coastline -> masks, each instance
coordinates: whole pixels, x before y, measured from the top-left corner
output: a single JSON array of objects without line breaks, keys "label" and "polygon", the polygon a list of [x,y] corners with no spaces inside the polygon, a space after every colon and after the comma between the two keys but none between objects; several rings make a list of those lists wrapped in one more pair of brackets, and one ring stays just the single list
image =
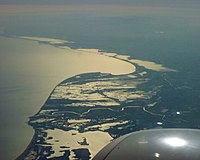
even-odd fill
[{"label": "coastline", "polygon": [[[128,75],[136,71],[136,66],[141,66],[147,69],[164,72],[174,71],[163,66],[159,64],[152,62],[131,59],[129,56],[117,54],[118,53],[111,53],[97,49],[73,49],[68,47],[68,43],[73,43],[64,40],[60,40],[56,39],[39,37],[0,37],[2,41],[2,39],[6,40],[5,46],[10,47],[10,41],[11,43],[11,47],[14,52],[8,54],[15,54],[15,50],[22,53],[17,53],[12,59],[13,63],[17,60],[17,66],[16,68],[21,70],[14,70],[14,74],[16,75],[16,73],[24,74],[25,78],[24,80],[19,82],[27,83],[28,87],[27,89],[25,85],[26,91],[30,92],[34,91],[34,96],[28,95],[30,96],[27,101],[31,99],[32,104],[24,102],[24,107],[28,108],[28,112],[23,113],[23,117],[28,117],[37,113],[41,110],[45,102],[49,97],[55,88],[53,88],[62,82],[62,81],[81,74],[86,73],[106,73],[114,75]],[[29,148],[31,145],[30,138],[25,143],[22,148]],[[6,72],[11,70],[10,66],[8,66],[5,71]],[[24,125],[24,121],[19,122],[26,128],[30,128]],[[22,157],[24,155],[24,151],[23,153],[18,157]],[[32,135],[27,137],[32,137],[33,133],[28,133]],[[23,69],[25,65],[27,68]],[[15,60],[15,56],[19,56],[16,58]],[[28,75],[29,79],[26,79]],[[35,132],[33,138],[34,141]],[[35,83],[30,83],[33,81]],[[17,106],[16,104],[13,106]],[[22,108],[23,111],[23,105]]]},{"label": "coastline", "polygon": [[[11,85],[10,87],[20,84],[20,88],[24,88],[30,97],[19,97],[19,101],[24,100],[23,102],[24,106],[28,112],[24,111],[22,116],[21,113],[15,112],[15,117],[20,116],[27,117],[34,114],[40,110],[42,106],[50,94],[54,87],[58,84],[64,79],[72,77],[81,73],[95,72],[99,72],[115,74],[128,74],[135,71],[135,67],[131,64],[117,59],[100,54],[87,53],[81,51],[75,50],[68,48],[60,48],[50,45],[38,43],[38,41],[28,40],[17,38],[18,37],[13,38],[1,37],[2,44],[12,57],[6,57],[9,61],[9,63],[5,61],[5,62],[0,65],[8,65],[4,67],[5,69],[2,74],[5,73],[9,75],[6,79],[16,79],[16,84]],[[18,146],[12,149],[16,152],[22,150],[27,147],[32,137],[33,133],[29,136],[26,132],[27,141],[25,145],[21,144],[21,139],[24,137],[16,137],[18,142],[21,146],[20,150]],[[18,128],[23,134],[23,130],[30,129],[30,126],[28,127],[24,120],[22,121],[16,122],[21,124],[23,128]],[[12,104],[17,110],[18,104]],[[7,118],[4,125],[9,125],[6,121],[10,121]],[[15,137],[14,132],[14,129],[12,133],[13,138]],[[15,76],[15,75],[20,77],[19,81]],[[26,98],[29,102],[31,98],[31,103],[26,102]],[[101,71],[102,63],[104,68]],[[20,53],[14,53],[19,50]],[[123,68],[120,70],[117,68],[119,67]],[[22,83],[27,84],[24,87]],[[10,94],[19,94],[18,92]],[[21,110],[23,109],[23,106],[20,106]],[[12,130],[13,126],[10,126],[11,131]],[[9,142],[6,142],[8,146],[9,146]],[[74,67],[71,67],[68,65],[72,65]],[[2,130],[6,133],[8,131]],[[34,92],[33,96],[30,95]],[[76,69],[72,71],[72,68]],[[22,74],[25,77],[21,77]],[[49,87],[45,87],[46,84]],[[126,71],[127,67],[129,69]],[[5,85],[2,83],[3,87]],[[13,63],[17,62],[17,64]],[[29,85],[33,85],[32,87]],[[11,99],[14,97],[10,97]],[[47,66],[46,61],[48,64]],[[91,62],[92,64],[88,63]],[[2,93],[3,96],[3,90]]]}]

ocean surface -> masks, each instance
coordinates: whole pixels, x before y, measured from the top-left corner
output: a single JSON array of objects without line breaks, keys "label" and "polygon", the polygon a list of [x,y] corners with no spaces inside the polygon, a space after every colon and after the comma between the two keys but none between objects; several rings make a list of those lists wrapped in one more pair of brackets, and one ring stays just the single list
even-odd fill
[{"label": "ocean surface", "polygon": [[[177,71],[178,72],[169,72],[162,75],[173,88],[167,92],[162,96],[166,99],[165,106],[169,106],[173,105],[175,111],[179,111],[187,106],[199,110],[200,80],[200,62],[200,11],[198,8],[176,7],[170,7],[124,6],[95,6],[73,7],[70,8],[61,6],[47,7],[36,12],[24,8],[8,10],[9,11],[0,15],[0,32],[2,36],[18,36],[41,37],[53,38],[65,40],[73,43],[67,44],[72,48],[94,48],[109,52],[127,55],[137,59],[155,62]],[[31,140],[33,133],[33,129],[26,124],[28,117],[34,115],[41,107],[54,87],[63,80],[74,75],[71,68],[66,70],[67,66],[62,57],[59,59],[56,52],[47,52],[55,48],[48,45],[40,45],[36,42],[19,39],[13,39],[0,37],[0,46],[0,108],[1,132],[0,137],[1,145],[0,149],[1,159],[14,159],[24,150]],[[80,67],[77,61],[73,68]],[[71,63],[68,59],[67,63]],[[55,69],[58,64],[59,66]]]}]

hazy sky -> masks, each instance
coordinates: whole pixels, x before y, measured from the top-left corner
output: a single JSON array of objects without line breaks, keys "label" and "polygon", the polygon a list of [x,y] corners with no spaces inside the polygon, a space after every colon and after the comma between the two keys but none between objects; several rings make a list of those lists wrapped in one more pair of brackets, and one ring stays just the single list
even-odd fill
[{"label": "hazy sky", "polygon": [[126,4],[141,5],[160,6],[167,6],[172,7],[174,6],[179,7],[177,6],[184,7],[199,7],[200,5],[200,1],[198,0],[0,0],[0,4]]}]

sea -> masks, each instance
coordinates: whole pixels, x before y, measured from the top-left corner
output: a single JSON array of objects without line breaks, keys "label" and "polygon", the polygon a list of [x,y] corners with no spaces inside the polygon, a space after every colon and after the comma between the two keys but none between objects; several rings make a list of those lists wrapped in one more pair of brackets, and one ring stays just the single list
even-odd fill
[{"label": "sea", "polygon": [[[27,6],[15,7],[0,15],[0,120],[1,121],[0,128],[0,159],[14,159],[23,152],[31,140],[34,133],[33,129],[27,124],[28,118],[38,112],[54,87],[63,80],[72,76],[67,73],[63,65],[59,64],[60,58],[53,62],[51,61],[57,57],[56,53],[52,55],[46,51],[51,50],[51,46],[45,46],[29,41],[15,38],[21,36],[54,38],[68,41],[71,48],[93,48],[108,52],[113,52],[122,55],[129,55],[132,59],[136,59],[154,62],[177,71],[173,72],[162,73],[167,82],[172,86],[171,90],[165,92],[166,94],[162,95],[165,100],[165,107],[169,106],[173,106],[176,112],[180,112],[185,108],[192,108],[199,113],[200,91],[200,15],[200,11],[198,7],[158,6],[148,6],[106,5],[61,6],[57,6],[33,7],[29,10]],[[199,119],[196,113],[194,117],[190,117],[193,123],[197,123]],[[61,65],[55,70],[57,64]],[[79,67],[78,62],[74,67]],[[198,124],[196,128],[200,127]]]}]

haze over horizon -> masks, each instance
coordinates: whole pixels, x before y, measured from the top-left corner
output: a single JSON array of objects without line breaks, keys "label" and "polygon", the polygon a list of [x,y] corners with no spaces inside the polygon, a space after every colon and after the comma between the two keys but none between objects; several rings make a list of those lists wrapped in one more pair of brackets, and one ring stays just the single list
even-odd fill
[{"label": "haze over horizon", "polygon": [[16,4],[20,5],[25,4],[44,5],[48,4],[55,5],[63,4],[68,5],[79,5],[94,4],[113,5],[136,5],[153,6],[157,6],[176,7],[194,7],[196,8],[200,6],[200,1],[196,0],[189,0],[191,1],[185,0],[100,0],[77,0],[67,0],[69,1],[63,0],[56,0],[58,1],[52,0],[29,0],[31,1],[23,0],[0,0],[0,5],[3,4]]}]

